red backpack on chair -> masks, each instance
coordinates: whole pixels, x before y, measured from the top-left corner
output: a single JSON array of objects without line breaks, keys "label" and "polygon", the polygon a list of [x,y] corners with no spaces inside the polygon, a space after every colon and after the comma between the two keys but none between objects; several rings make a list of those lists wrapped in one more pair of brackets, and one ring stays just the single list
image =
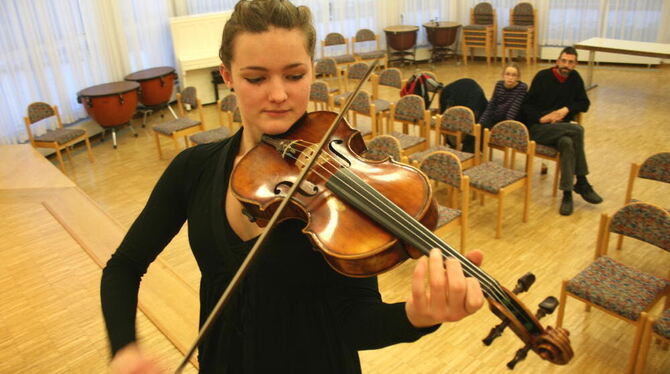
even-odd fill
[{"label": "red backpack on chair", "polygon": [[[412,75],[401,89],[400,96],[402,97],[411,94],[417,95],[423,98],[427,110],[430,107],[431,103],[438,91],[440,91],[443,86],[442,84],[432,79],[430,75],[423,73],[424,74]],[[429,93],[431,88],[434,89],[432,96]]]}]

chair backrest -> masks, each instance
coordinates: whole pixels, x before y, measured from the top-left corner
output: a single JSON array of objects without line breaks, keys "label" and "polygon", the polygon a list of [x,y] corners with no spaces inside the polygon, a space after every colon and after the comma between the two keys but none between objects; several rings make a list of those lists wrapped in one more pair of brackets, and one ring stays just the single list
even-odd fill
[{"label": "chair backrest", "polygon": [[640,178],[648,179],[670,183],[670,152],[662,152],[651,156],[644,161],[640,167],[638,174]]},{"label": "chair backrest", "polygon": [[327,83],[323,81],[317,80],[319,81],[315,81],[311,84],[309,100],[314,101],[323,102],[327,102],[329,97],[329,87]]},{"label": "chair backrest", "polygon": [[33,124],[44,119],[54,116],[56,116],[58,120],[58,127],[63,127],[59,116],[57,107],[43,102],[34,102],[29,105],[27,109],[27,118],[30,124]]},{"label": "chair backrest", "polygon": [[326,46],[341,45],[346,45],[347,43],[346,38],[341,34],[336,32],[332,32],[328,34],[322,43]]},{"label": "chair backrest", "polygon": [[400,69],[396,68],[388,68],[381,71],[378,82],[381,85],[388,86],[396,88],[401,89],[403,84],[402,79],[402,73]]},{"label": "chair backrest", "polygon": [[494,125],[490,132],[488,143],[494,146],[510,148],[523,153],[529,153],[529,147],[530,143],[528,130],[524,124],[518,121],[512,120],[504,120]]},{"label": "chair backrest", "polygon": [[[609,224],[609,231],[615,233],[638,239],[656,246],[670,252],[670,213],[664,209],[654,205],[642,202],[636,202],[624,206],[617,211],[612,217]],[[606,253],[607,240],[605,242],[601,253]]]},{"label": "chair backrest", "polygon": [[232,120],[233,113],[237,108],[237,104],[236,95],[233,93],[229,93],[218,101],[220,125],[223,126],[227,125],[228,127],[232,129],[232,125],[233,119]]},{"label": "chair backrest", "polygon": [[220,105],[219,107],[220,111],[231,112],[233,112],[237,107],[237,103],[236,96],[234,93],[230,93],[224,97],[220,100]]},{"label": "chair backrest", "polygon": [[402,150],[399,140],[389,135],[378,135],[371,140],[366,144],[367,150],[364,155],[364,157],[372,160],[383,160],[389,157],[396,161],[400,161]]},{"label": "chair backrest", "polygon": [[197,95],[197,91],[195,87],[194,86],[190,86],[185,88],[181,91],[180,96],[181,103],[182,105],[187,104],[191,106],[191,108],[196,108],[198,105]]},{"label": "chair backrest", "polygon": [[325,57],[318,60],[315,65],[314,69],[317,76],[321,76],[323,75],[333,77],[338,77],[338,70],[336,61],[332,58]]},{"label": "chair backrest", "polygon": [[469,135],[474,135],[475,119],[474,114],[470,108],[463,106],[454,106],[449,108],[442,114],[440,124],[440,129],[452,132],[460,132]]},{"label": "chair backrest", "polygon": [[425,105],[423,98],[417,95],[411,94],[401,97],[394,105],[394,110],[392,114],[393,119],[396,120],[415,123],[424,120]]},{"label": "chair backrest", "polygon": [[365,90],[360,90],[357,94],[352,103],[350,109],[356,112],[366,115],[370,115],[371,111],[371,98],[369,93]]},{"label": "chair backrest", "polygon": [[378,40],[377,36],[376,35],[372,30],[368,29],[361,29],[356,32],[354,39],[354,42],[359,42],[374,41]]},{"label": "chair backrest", "polygon": [[364,62],[358,62],[351,65],[347,68],[347,78],[359,80],[362,79],[369,68],[368,64]]},{"label": "chair backrest", "polygon": [[459,189],[461,188],[461,181],[463,177],[462,166],[457,156],[452,153],[444,151],[438,151],[428,154],[421,162],[419,168],[422,171],[430,178],[449,185]]},{"label": "chair backrest", "polygon": [[511,11],[510,16],[510,25],[521,26],[534,26],[535,24],[534,10],[532,4],[525,2],[517,4]]},{"label": "chair backrest", "polygon": [[472,14],[472,18],[471,23],[478,25],[494,25],[495,21],[494,16],[494,12],[493,8],[491,4],[487,2],[481,2],[476,5],[473,10]]}]

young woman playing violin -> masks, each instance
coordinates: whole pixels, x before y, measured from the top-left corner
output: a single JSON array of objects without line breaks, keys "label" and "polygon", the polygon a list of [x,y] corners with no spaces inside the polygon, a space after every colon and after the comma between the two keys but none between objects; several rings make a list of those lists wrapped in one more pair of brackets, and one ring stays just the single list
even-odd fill
[{"label": "young woman playing violin", "polygon": [[[282,134],[304,115],[307,108],[316,35],[308,8],[295,6],[286,0],[239,1],[224,29],[220,54],[222,62],[220,70],[227,85],[236,92],[243,126],[234,136],[221,142],[186,149],[173,160],[156,185],[145,207],[104,269],[101,288],[102,305],[113,356],[111,365],[115,373],[152,373],[163,372],[143,353],[135,339],[135,314],[140,277],[187,220],[191,248],[202,274],[200,286],[201,326],[262,230],[242,213],[242,206],[229,189],[231,172],[242,157],[259,143],[263,134]],[[199,348],[200,369],[202,373],[361,373],[357,350],[375,349],[402,342],[411,342],[437,329],[441,323],[457,321],[475,312],[482,306],[484,298],[478,280],[465,276],[457,260],[444,260],[437,250],[417,262],[407,303],[387,304],[382,302],[375,277],[349,278],[333,270],[301,231],[304,222],[288,220],[277,225],[271,232],[268,241]],[[481,252],[473,252],[467,257],[477,265],[482,259]]]}]

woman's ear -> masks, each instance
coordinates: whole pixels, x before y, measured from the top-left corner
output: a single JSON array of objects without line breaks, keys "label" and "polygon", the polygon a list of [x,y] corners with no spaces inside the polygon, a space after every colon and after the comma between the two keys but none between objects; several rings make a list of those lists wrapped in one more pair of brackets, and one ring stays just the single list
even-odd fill
[{"label": "woman's ear", "polygon": [[233,83],[232,74],[222,63],[219,67],[219,72],[223,79],[227,87],[231,89],[233,88]]}]

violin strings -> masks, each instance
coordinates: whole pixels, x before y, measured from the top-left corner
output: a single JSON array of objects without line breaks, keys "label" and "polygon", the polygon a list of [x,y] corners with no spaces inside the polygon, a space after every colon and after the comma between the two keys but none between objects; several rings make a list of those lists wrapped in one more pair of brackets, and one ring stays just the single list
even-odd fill
[{"label": "violin strings", "polygon": [[[500,289],[496,282],[480,269],[473,264],[466,258],[440,239],[433,233],[403,211],[404,214],[399,215],[399,218],[403,220],[406,226],[413,227],[418,230],[423,231],[427,238],[420,236],[416,236],[427,247],[436,247],[442,249],[445,256],[449,254],[453,257],[458,258],[463,265],[466,272],[473,276],[477,273],[482,282],[482,286],[488,290],[490,296],[495,298],[498,302],[503,303],[502,298],[506,298],[506,294]],[[388,206],[385,208],[377,203],[373,203],[367,196],[361,196],[382,212],[388,212],[389,208],[394,208],[399,209],[395,205],[391,206],[384,201],[380,201],[379,197],[372,194],[372,198]],[[339,161],[328,155],[321,154],[320,158],[324,163],[334,167],[343,169],[344,165]],[[371,187],[361,180],[357,180],[349,177],[348,180],[360,186],[364,190]],[[333,178],[337,178],[345,184],[350,184],[343,179],[334,174],[324,167],[320,166]],[[327,177],[321,174],[316,170],[311,171],[326,182]],[[399,225],[398,217],[389,217]],[[300,144],[306,148],[309,147],[310,143],[302,141],[308,145]],[[298,163],[303,161],[291,155]],[[294,144],[299,144],[299,142],[292,142],[290,146]],[[444,251],[450,251],[454,252],[445,254]],[[412,218],[408,221],[407,217]]]}]

